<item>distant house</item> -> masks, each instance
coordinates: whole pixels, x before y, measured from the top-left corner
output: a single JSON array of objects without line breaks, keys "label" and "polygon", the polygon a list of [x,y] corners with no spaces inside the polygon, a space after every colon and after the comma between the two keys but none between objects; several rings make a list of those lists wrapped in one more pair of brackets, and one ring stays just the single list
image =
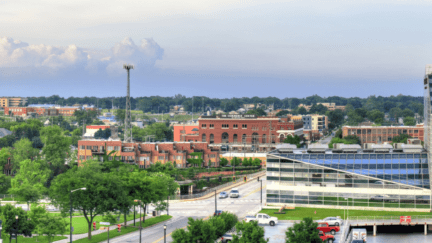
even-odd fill
[{"label": "distant house", "polygon": [[0,138],[3,138],[4,136],[11,135],[12,133],[12,132],[4,128],[0,128]]}]

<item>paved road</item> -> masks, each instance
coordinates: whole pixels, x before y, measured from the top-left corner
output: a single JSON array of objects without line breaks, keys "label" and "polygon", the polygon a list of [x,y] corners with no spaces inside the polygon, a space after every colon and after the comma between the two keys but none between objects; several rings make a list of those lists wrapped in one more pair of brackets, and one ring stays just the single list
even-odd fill
[{"label": "paved road", "polygon": [[328,144],[333,137],[332,136],[328,136],[330,137],[327,137],[322,140],[321,139],[321,144]]},{"label": "paved road", "polygon": [[[171,233],[177,229],[187,227],[188,217],[199,218],[204,218],[213,214],[215,209],[215,202],[214,198],[207,199],[185,202],[176,202],[170,201],[169,212],[173,217],[170,221],[167,222],[167,242],[172,242]],[[248,213],[257,211],[260,206],[260,184],[255,180],[238,187],[240,194],[240,198],[229,199],[231,198],[221,199],[217,198],[217,209],[234,213],[241,218],[245,217]],[[142,242],[158,243],[163,241],[164,232],[162,224],[156,226],[143,230],[142,235]],[[139,242],[139,232],[134,232],[115,239],[109,241],[115,243],[126,242]],[[266,181],[264,178],[263,183],[263,202],[265,202],[265,189]]]}]

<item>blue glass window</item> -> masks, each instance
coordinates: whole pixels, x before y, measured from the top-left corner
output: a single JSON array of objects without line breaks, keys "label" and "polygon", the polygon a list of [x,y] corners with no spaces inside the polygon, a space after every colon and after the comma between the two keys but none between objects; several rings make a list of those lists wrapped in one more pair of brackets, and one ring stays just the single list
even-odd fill
[{"label": "blue glass window", "polygon": [[[400,154],[399,157],[401,159],[406,159],[407,158],[407,154]],[[410,155],[412,156],[411,153]]]},{"label": "blue glass window", "polygon": [[315,164],[316,164],[317,155],[315,154],[310,154],[310,158],[309,162]]},{"label": "blue glass window", "polygon": [[302,159],[302,161],[307,162],[309,162],[309,159],[310,155],[308,154],[303,154]]},{"label": "blue glass window", "polygon": [[339,154],[334,154],[332,155],[333,159],[334,160],[339,160]]},{"label": "blue glass window", "polygon": [[377,165],[375,164],[369,164],[368,166],[370,170],[376,170],[377,169]]},{"label": "blue glass window", "polygon": [[288,153],[287,158],[292,159],[294,159],[294,155],[293,154],[289,154]]},{"label": "blue glass window", "polygon": [[402,169],[406,169],[407,167],[407,165],[405,164],[399,164],[399,168]]},{"label": "blue glass window", "polygon": [[301,154],[296,154],[295,157],[296,160],[301,160],[302,156]]},{"label": "blue glass window", "polygon": [[370,155],[368,154],[362,154],[362,159],[365,160],[369,160]]},{"label": "blue glass window", "polygon": [[[399,154],[391,154],[391,156],[393,159],[399,159]],[[386,156],[386,158],[388,157]],[[390,155],[390,154],[389,154]],[[390,157],[390,156],[389,156]]]}]

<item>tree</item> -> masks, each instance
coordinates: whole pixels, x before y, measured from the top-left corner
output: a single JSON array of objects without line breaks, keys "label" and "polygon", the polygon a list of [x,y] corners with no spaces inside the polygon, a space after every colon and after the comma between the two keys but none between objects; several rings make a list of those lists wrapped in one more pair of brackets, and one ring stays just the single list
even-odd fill
[{"label": "tree", "polygon": [[369,111],[367,112],[367,116],[370,121],[376,121],[374,122],[380,121],[382,122],[384,118],[384,113],[376,109],[375,110]]},{"label": "tree", "polygon": [[71,143],[70,138],[65,137],[61,128],[57,126],[50,126],[44,127],[41,131],[41,137],[42,141],[45,145],[42,150],[42,154],[45,156],[45,160],[49,163],[54,171],[54,176],[58,174],[64,167],[65,161],[70,153],[70,147]]},{"label": "tree", "polygon": [[111,135],[111,130],[108,128],[104,129],[105,130],[100,129],[94,134],[94,138],[97,139],[108,139]]},{"label": "tree", "polygon": [[302,105],[302,107],[298,108],[297,113],[300,114],[308,114],[307,109],[306,111],[306,107],[305,109]]},{"label": "tree", "polygon": [[4,174],[0,174],[0,193],[2,194],[6,194],[9,189],[11,186],[11,176],[8,176]]},{"label": "tree", "polygon": [[[117,199],[124,195],[120,184],[118,183],[120,179],[117,175],[110,173],[101,173],[101,167],[98,161],[88,160],[78,167],[74,167],[59,175],[54,179],[50,188],[50,196],[54,205],[59,206],[63,212],[67,212],[69,210],[71,201],[71,196],[73,196],[72,204],[72,208],[81,210],[88,224],[88,239],[91,240],[91,229],[93,221],[96,215],[101,215],[107,212],[112,211],[117,207]],[[86,190],[78,190],[71,195],[71,190],[86,187]]]},{"label": "tree", "polygon": [[234,166],[239,166],[240,164],[240,159],[236,157],[235,157],[231,159],[231,165]]},{"label": "tree", "polygon": [[126,115],[126,111],[123,109],[116,109],[114,113],[115,117],[117,121],[117,122],[122,123],[124,123]]},{"label": "tree", "polygon": [[310,114],[325,114],[327,110],[327,107],[326,107],[321,104],[317,104],[319,105],[313,104],[315,105],[312,105],[309,111]]},{"label": "tree", "polygon": [[66,226],[67,228],[68,224],[61,216],[48,213],[45,213],[39,220],[40,224],[39,229],[40,234],[45,235],[46,235],[49,243],[51,243],[55,236],[61,234],[59,235],[63,235],[66,231]]},{"label": "tree", "polygon": [[413,111],[408,108],[405,108],[402,112],[401,116],[405,118],[406,117],[414,117],[415,115]]},{"label": "tree", "polygon": [[252,242],[263,243],[268,242],[268,238],[266,241],[264,238],[264,230],[262,227],[258,226],[258,222],[257,221],[253,221],[247,222],[241,221],[236,224],[236,230],[238,233],[241,232],[241,238],[237,235],[233,235],[233,243],[248,243]]},{"label": "tree", "polygon": [[277,113],[276,114],[277,117],[287,116],[285,115],[289,114],[291,113],[287,110],[283,110],[281,111],[280,111]]},{"label": "tree", "polygon": [[242,162],[242,166],[250,166],[251,165],[251,161],[248,160],[250,159],[244,158],[244,160]]},{"label": "tree", "polygon": [[288,228],[288,230],[286,233],[286,243],[303,243],[307,242],[316,243],[321,243],[322,241],[319,237],[318,223],[314,222],[312,218],[310,217],[306,217],[299,223],[295,223],[293,227]]},{"label": "tree", "polygon": [[219,163],[221,167],[226,166],[229,162],[227,159],[222,157],[222,159],[221,157]]},{"label": "tree", "polygon": [[259,117],[261,116],[265,116],[268,114],[261,108],[257,108],[259,109],[255,109],[247,111],[246,115],[247,114],[255,115]]},{"label": "tree", "polygon": [[256,158],[254,160],[253,158],[252,165],[255,166],[261,166],[262,161],[260,159]]},{"label": "tree", "polygon": [[415,126],[416,124],[416,120],[412,117],[409,116],[405,117],[403,121],[404,121],[404,125],[407,126]]},{"label": "tree", "polygon": [[194,152],[190,153],[190,155],[192,157],[187,159],[188,163],[189,163],[195,166],[201,167],[204,162],[204,160],[202,158],[202,152]]},{"label": "tree", "polygon": [[33,148],[32,142],[28,140],[30,139],[24,138],[18,141],[13,144],[14,149],[10,152],[12,152],[13,170],[15,170],[19,168],[20,162],[25,160],[32,159],[36,158],[39,154],[39,152],[37,149]]},{"label": "tree", "polygon": [[411,138],[413,138],[407,134],[400,134],[400,135],[393,137],[392,141],[392,145],[394,143],[404,143],[406,144],[408,139]]},{"label": "tree", "polygon": [[342,111],[338,109],[333,111],[328,111],[327,116],[328,116],[329,124],[329,128],[333,129],[334,128],[338,126],[342,125],[342,124],[344,120],[344,115]]},{"label": "tree", "polygon": [[12,148],[10,147],[5,147],[0,150],[0,171],[4,171],[4,167],[12,157]]},{"label": "tree", "polygon": [[[27,220],[27,216],[25,211],[21,207],[16,208],[10,204],[6,204],[2,209],[3,217],[4,221],[2,227],[3,225],[3,232],[9,234],[9,238],[11,243],[11,236],[16,233],[21,234],[25,236],[32,236],[32,232],[35,228],[35,224],[31,220]],[[16,216],[18,216],[18,220],[16,220]]]},{"label": "tree", "polygon": [[46,191],[45,185],[51,173],[51,172],[47,167],[46,162],[42,160],[38,160],[32,161],[28,158],[27,160],[21,161],[19,166],[20,168],[18,172],[15,176],[11,181],[11,188],[9,189],[9,193],[17,195],[22,198],[27,202],[28,208],[30,203],[33,203],[38,201]]},{"label": "tree", "polygon": [[299,136],[297,135],[293,135],[295,136],[287,136],[284,141],[284,143],[287,143],[292,144],[297,146],[297,148],[300,148],[301,146],[301,140]]},{"label": "tree", "polygon": [[38,149],[39,149],[39,150],[43,148],[44,145],[41,140],[40,137],[33,137],[32,142],[32,144],[33,148]]}]

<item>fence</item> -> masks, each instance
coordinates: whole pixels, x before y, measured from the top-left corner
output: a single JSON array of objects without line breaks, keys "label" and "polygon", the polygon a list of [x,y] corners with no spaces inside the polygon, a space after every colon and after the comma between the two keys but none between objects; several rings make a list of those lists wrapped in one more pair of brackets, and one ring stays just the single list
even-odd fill
[{"label": "fence", "polygon": [[223,188],[230,186],[237,183],[241,181],[241,179],[243,176],[247,176],[248,178],[252,178],[264,173],[263,177],[264,175],[265,177],[265,171],[262,171],[247,175],[236,176],[236,181],[234,182],[230,182],[217,186],[216,187],[207,189],[205,192],[197,193],[198,194],[179,195],[174,195],[170,196],[170,200],[179,200],[190,199],[199,198],[214,192],[216,189],[216,191]]}]

